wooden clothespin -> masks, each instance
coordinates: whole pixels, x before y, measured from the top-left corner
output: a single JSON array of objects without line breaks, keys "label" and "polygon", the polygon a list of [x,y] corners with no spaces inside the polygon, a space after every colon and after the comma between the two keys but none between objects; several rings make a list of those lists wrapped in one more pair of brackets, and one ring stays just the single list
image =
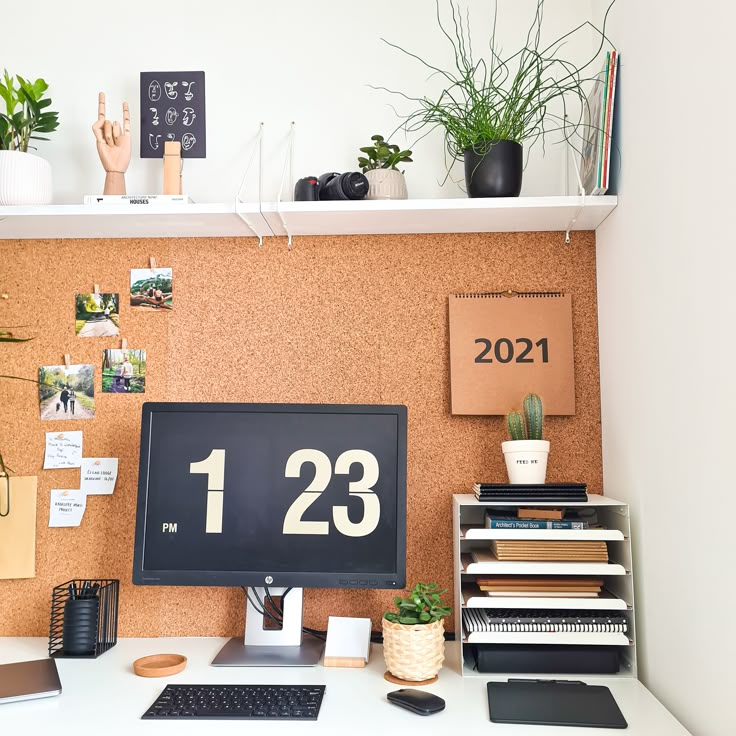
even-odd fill
[{"label": "wooden clothespin", "polygon": [[121,349],[123,350],[127,350],[128,348],[128,342],[126,338],[121,338]]},{"label": "wooden clothespin", "polygon": [[66,368],[69,368],[70,366],[70,355],[68,354],[64,354],[64,364]]},{"label": "wooden clothespin", "polygon": [[100,291],[100,288],[98,284],[94,284],[94,294],[99,295]]},{"label": "wooden clothespin", "polygon": [[149,260],[149,266],[151,271],[155,274],[156,268],[156,261],[154,257],[150,255]]},{"label": "wooden clothespin", "polygon": [[181,143],[177,141],[167,141],[164,145],[164,170],[163,193],[166,195],[173,195],[182,194],[182,170]]}]

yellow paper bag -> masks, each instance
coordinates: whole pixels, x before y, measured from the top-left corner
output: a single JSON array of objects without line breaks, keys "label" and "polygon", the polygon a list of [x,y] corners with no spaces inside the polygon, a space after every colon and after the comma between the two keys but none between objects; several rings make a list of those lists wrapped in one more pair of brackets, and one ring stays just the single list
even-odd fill
[{"label": "yellow paper bag", "polygon": [[35,544],[36,522],[37,477],[20,477],[12,476],[9,479],[0,475],[0,579],[30,578],[35,576]]}]

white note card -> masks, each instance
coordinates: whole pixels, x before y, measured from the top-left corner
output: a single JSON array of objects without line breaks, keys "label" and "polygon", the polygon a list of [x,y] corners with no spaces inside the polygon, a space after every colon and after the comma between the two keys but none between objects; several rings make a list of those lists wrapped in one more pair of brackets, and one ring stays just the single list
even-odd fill
[{"label": "white note card", "polygon": [[118,458],[83,458],[81,462],[81,480],[80,489],[89,495],[104,494],[112,494],[115,486],[118,472]]},{"label": "white note card", "polygon": [[361,618],[329,616],[324,656],[340,658],[363,658],[368,661],[370,652],[371,618]]},{"label": "white note card", "polygon": [[76,527],[80,525],[86,508],[86,494],[80,490],[74,490],[52,489],[50,506],[49,527]]},{"label": "white note card", "polygon": [[43,469],[76,468],[81,467],[83,435],[82,431],[71,431],[67,432],[46,432],[46,445]]}]

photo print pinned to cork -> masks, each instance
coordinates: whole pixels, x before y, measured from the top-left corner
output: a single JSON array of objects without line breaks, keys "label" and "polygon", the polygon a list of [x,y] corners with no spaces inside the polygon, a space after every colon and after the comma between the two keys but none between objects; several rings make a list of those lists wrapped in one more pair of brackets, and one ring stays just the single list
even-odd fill
[{"label": "photo print pinned to cork", "polygon": [[75,334],[80,337],[114,337],[120,335],[119,318],[119,293],[101,293],[96,291],[92,293],[78,293],[75,297]]},{"label": "photo print pinned to cork", "polygon": [[146,368],[146,351],[129,349],[107,349],[103,351],[102,376],[102,393],[136,393],[140,394],[145,392]]},{"label": "photo print pinned to cork", "polygon": [[42,420],[64,420],[93,419],[95,415],[94,386],[94,367],[90,364],[78,364],[76,365],[65,365],[43,366],[39,367],[39,395],[40,415]]},{"label": "photo print pinned to cork", "polygon": [[130,304],[134,312],[165,310],[173,310],[172,268],[158,268],[154,266],[149,268],[131,269],[130,290]]}]

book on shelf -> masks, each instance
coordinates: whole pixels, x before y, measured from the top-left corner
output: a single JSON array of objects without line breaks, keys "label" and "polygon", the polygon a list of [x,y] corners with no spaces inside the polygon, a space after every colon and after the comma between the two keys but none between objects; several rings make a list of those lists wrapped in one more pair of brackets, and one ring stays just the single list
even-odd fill
[{"label": "book on shelf", "polygon": [[563,610],[549,609],[463,609],[462,615],[464,627],[467,633],[482,632],[543,632],[624,633],[628,632],[628,619],[618,611]]},{"label": "book on shelf", "polygon": [[492,597],[546,598],[596,598],[600,596],[598,591],[574,592],[556,590],[554,591],[487,591],[486,595]]},{"label": "book on shelf", "polygon": [[518,484],[492,483],[480,483],[476,482],[473,487],[473,491],[477,499],[481,501],[517,501],[521,503],[532,502],[587,502],[587,485],[583,483]]},{"label": "book on shelf", "polygon": [[608,552],[606,542],[594,540],[568,541],[506,540],[491,540],[491,550],[497,560],[504,561],[585,561],[608,562]]},{"label": "book on shelf", "polygon": [[610,161],[619,61],[619,55],[615,50],[607,53],[603,69],[593,82],[593,88],[584,105],[584,118],[582,138],[582,153],[580,171],[581,182],[585,193],[589,195],[601,195],[607,192],[610,180]]},{"label": "book on shelf", "polygon": [[84,195],[84,205],[119,205],[123,204],[138,205],[171,205],[190,204],[193,202],[188,195],[169,195],[155,194],[151,195],[147,194],[138,195],[132,194],[127,194],[123,195]]},{"label": "book on shelf", "polygon": [[589,528],[589,523],[584,521],[570,520],[555,521],[540,519],[518,519],[493,516],[487,513],[485,520],[485,526],[490,529],[507,530],[584,530]]},{"label": "book on shelf", "polygon": [[537,519],[558,520],[562,520],[564,516],[564,510],[560,508],[539,508],[519,507],[517,510],[517,518],[522,519]]}]

